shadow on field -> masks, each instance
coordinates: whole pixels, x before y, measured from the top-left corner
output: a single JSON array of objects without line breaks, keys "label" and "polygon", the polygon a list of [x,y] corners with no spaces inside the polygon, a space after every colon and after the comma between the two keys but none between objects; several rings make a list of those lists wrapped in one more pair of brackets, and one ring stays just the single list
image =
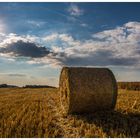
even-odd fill
[{"label": "shadow on field", "polygon": [[118,111],[99,111],[101,112],[97,112],[91,115],[79,115],[78,114],[77,119],[81,119],[85,122],[89,124],[95,124],[97,126],[102,128],[102,130],[106,133],[108,137],[134,137],[136,138],[140,137],[140,131],[139,133],[140,127],[140,114],[138,113],[139,114],[130,113],[124,114]]}]

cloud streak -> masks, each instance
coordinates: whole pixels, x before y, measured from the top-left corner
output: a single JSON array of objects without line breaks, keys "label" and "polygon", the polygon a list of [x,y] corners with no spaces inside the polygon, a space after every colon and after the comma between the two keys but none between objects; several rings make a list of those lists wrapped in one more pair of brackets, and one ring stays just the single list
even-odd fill
[{"label": "cloud streak", "polygon": [[43,21],[28,20],[27,21],[26,23],[31,26],[40,28],[41,27],[45,25],[47,23]]},{"label": "cloud streak", "polygon": [[8,76],[13,77],[26,77],[26,75],[24,74],[7,74]]},{"label": "cloud streak", "polygon": [[0,73],[0,75],[12,77],[26,77],[28,75],[24,74],[12,73]]}]

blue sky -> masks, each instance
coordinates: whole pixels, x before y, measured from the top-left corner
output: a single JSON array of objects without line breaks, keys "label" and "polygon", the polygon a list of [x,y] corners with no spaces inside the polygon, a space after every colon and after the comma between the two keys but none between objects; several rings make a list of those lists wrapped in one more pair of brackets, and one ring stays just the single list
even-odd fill
[{"label": "blue sky", "polygon": [[140,79],[140,37],[140,3],[88,3],[47,3],[0,3],[0,83],[4,83],[20,85],[31,84],[45,84],[58,86],[60,70],[61,70],[62,66],[79,66],[102,67],[109,67],[114,73],[118,81],[139,81]]}]

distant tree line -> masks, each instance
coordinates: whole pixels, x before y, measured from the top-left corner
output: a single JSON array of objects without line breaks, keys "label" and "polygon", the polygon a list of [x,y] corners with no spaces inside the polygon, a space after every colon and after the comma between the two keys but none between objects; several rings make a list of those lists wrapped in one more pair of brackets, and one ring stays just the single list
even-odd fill
[{"label": "distant tree line", "polygon": [[0,83],[0,88],[14,88],[18,86],[13,85],[1,84]]},{"label": "distant tree line", "polygon": [[56,87],[45,85],[26,85],[22,88],[54,88]]},{"label": "distant tree line", "polygon": [[121,89],[133,90],[140,91],[140,82],[118,82],[118,88]]},{"label": "distant tree line", "polygon": [[[54,88],[56,87],[45,85],[26,85],[21,88]],[[19,86],[5,84],[0,84],[0,88],[17,88]]]}]

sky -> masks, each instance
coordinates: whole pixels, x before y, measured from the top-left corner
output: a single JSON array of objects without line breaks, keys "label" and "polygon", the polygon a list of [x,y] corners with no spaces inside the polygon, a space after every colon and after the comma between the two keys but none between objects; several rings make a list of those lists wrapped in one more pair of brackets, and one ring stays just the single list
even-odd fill
[{"label": "sky", "polygon": [[6,83],[21,86],[28,84],[49,85],[58,86],[59,82],[60,71],[63,66],[70,66],[101,67],[106,67],[111,69],[118,81],[140,81],[140,13],[140,3],[118,3],[120,2],[114,3],[81,2],[83,3],[78,2],[72,3],[66,2],[64,3],[60,2],[50,3],[52,2],[36,3],[24,3],[26,2],[18,3],[1,3],[0,4],[0,84]]}]

